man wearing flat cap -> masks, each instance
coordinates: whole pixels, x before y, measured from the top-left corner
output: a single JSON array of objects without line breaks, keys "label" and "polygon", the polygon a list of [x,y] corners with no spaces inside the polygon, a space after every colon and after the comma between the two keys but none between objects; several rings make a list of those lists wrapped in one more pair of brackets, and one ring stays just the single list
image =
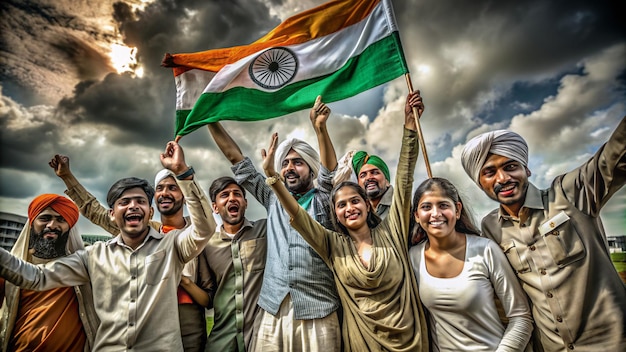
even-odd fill
[{"label": "man wearing flat cap", "polygon": [[595,155],[578,168],[555,178],[548,189],[539,189],[527,180],[531,173],[528,167],[528,146],[522,137],[511,131],[500,130],[481,134],[468,142],[461,153],[464,170],[490,198],[500,203],[500,207],[484,217],[482,221],[483,234],[497,242],[505,253],[531,302],[540,347],[547,351],[623,351],[626,344],[626,289],[611,261],[605,233],[600,218],[600,211],[607,202],[626,182],[626,119],[624,117],[608,140]]},{"label": "man wearing flat cap", "polygon": [[[182,341],[185,352],[204,352],[207,340],[205,310],[210,304],[210,298],[209,293],[214,285],[212,275],[199,259],[206,261],[204,250],[199,256],[186,263],[181,278],[181,282],[177,290],[178,310]],[[191,218],[184,216],[184,206],[185,200],[181,189],[175,180],[176,176],[169,169],[162,169],[156,174],[154,184],[155,188],[154,199],[156,208],[160,215],[160,221],[150,220],[150,226],[161,233],[166,234],[173,230],[178,230],[186,228],[191,224]],[[108,209],[97,200],[94,195],[87,191],[74,175],[70,167],[70,160],[68,156],[56,154],[49,162],[50,167],[54,169],[55,173],[67,186],[66,194],[76,203],[83,216],[114,236],[118,235],[120,230],[115,221],[110,218]]]},{"label": "man wearing flat cap", "polygon": [[[98,325],[98,320],[94,310],[90,284],[71,287],[57,288],[41,292],[22,289],[0,278],[0,338],[3,351],[90,351],[93,346],[94,335]],[[33,199],[28,208],[28,220],[11,251],[13,255],[34,264],[44,263],[67,255],[83,248],[83,242],[75,226],[79,216],[78,207],[66,197],[54,194],[43,194]]]},{"label": "man wearing flat cap", "polygon": [[109,216],[119,228],[119,235],[105,242],[99,241],[84,249],[41,265],[33,265],[11,255],[0,247],[0,276],[20,287],[41,291],[59,287],[91,283],[95,290],[92,295],[95,310],[100,321],[94,341],[94,351],[184,351],[178,317],[177,291],[184,265],[198,255],[215,232],[215,219],[210,214],[211,209],[206,195],[194,180],[194,171],[185,161],[182,147],[172,140],[160,156],[162,165],[176,175],[176,181],[185,198],[192,224],[183,230],[173,230],[166,235],[157,231],[148,224],[154,213],[152,205],[155,190],[146,180],[134,177],[123,178],[114,183],[109,190],[106,200],[109,207]]}]

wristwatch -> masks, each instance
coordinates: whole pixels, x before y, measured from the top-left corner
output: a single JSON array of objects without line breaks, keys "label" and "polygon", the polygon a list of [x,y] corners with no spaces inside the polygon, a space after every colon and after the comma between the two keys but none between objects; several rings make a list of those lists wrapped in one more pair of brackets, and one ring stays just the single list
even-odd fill
[{"label": "wristwatch", "polygon": [[189,166],[189,169],[181,174],[175,176],[179,180],[183,180],[190,176],[194,174],[195,172],[192,166]]}]

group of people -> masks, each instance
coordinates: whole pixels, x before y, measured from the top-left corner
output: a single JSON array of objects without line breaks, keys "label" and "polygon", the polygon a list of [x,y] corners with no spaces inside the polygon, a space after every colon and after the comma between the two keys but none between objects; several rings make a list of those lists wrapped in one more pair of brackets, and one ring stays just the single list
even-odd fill
[{"label": "group of people", "polygon": [[[195,170],[186,163],[182,146],[169,141],[160,157],[164,169],[156,174],[153,188],[147,180],[131,177],[116,181],[107,194],[107,208],[83,187],[72,174],[67,156],[55,155],[49,165],[67,186],[66,196],[47,194],[36,197],[28,208],[28,221],[10,254],[0,248],[0,335],[3,351],[427,351],[621,351],[626,345],[626,289],[612,264],[599,214],[603,204],[626,183],[626,117],[594,156],[578,168],[556,178],[549,188],[541,190],[529,182],[528,145],[517,133],[501,130],[484,133],[470,140],[463,149],[462,165],[470,178],[500,206],[475,225],[454,184],[442,177],[425,179],[412,193],[413,176],[418,156],[417,119],[425,109],[418,90],[407,96],[404,113],[402,144],[393,187],[388,166],[379,156],[356,150],[339,163],[326,125],[331,111],[319,96],[309,114],[318,141],[319,153],[303,140],[291,139],[278,143],[278,134],[272,134],[267,149],[262,150],[262,172],[258,171],[219,122],[207,126],[218,148],[232,164],[233,176],[218,177],[209,187],[209,199],[194,179]],[[80,214],[115,236],[111,240],[84,247],[75,226]],[[245,217],[248,192],[266,208],[267,218],[251,222]],[[214,325],[207,339],[204,308],[214,308]],[[338,177],[346,164],[353,178]],[[152,201],[160,215],[160,221],[153,220]],[[222,220],[218,229],[213,214]]]}]

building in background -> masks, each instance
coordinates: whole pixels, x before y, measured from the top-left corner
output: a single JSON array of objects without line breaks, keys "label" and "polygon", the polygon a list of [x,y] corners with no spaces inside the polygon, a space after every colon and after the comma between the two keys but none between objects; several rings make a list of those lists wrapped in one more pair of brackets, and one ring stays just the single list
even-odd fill
[{"label": "building in background", "polygon": [[85,246],[91,245],[96,242],[98,241],[102,241],[104,242],[109,240],[113,237],[110,235],[100,235],[86,234],[82,234],[81,237]]},{"label": "building in background", "polygon": [[28,219],[26,216],[22,216],[14,214],[4,212],[0,212],[0,247],[10,251],[17,239],[23,227],[26,223]]},{"label": "building in background", "polygon": [[615,253],[626,252],[626,236],[607,236],[607,240],[609,247],[609,249],[611,253]]}]

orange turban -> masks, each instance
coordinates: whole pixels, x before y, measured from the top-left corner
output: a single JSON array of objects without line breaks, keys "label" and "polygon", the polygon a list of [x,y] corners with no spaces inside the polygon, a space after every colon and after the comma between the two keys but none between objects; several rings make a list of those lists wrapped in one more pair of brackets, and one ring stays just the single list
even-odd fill
[{"label": "orange turban", "polygon": [[54,194],[42,194],[33,199],[28,208],[28,217],[31,222],[46,208],[50,207],[62,216],[69,223],[70,227],[74,226],[78,220],[79,216],[79,210],[75,203],[66,197]]}]

